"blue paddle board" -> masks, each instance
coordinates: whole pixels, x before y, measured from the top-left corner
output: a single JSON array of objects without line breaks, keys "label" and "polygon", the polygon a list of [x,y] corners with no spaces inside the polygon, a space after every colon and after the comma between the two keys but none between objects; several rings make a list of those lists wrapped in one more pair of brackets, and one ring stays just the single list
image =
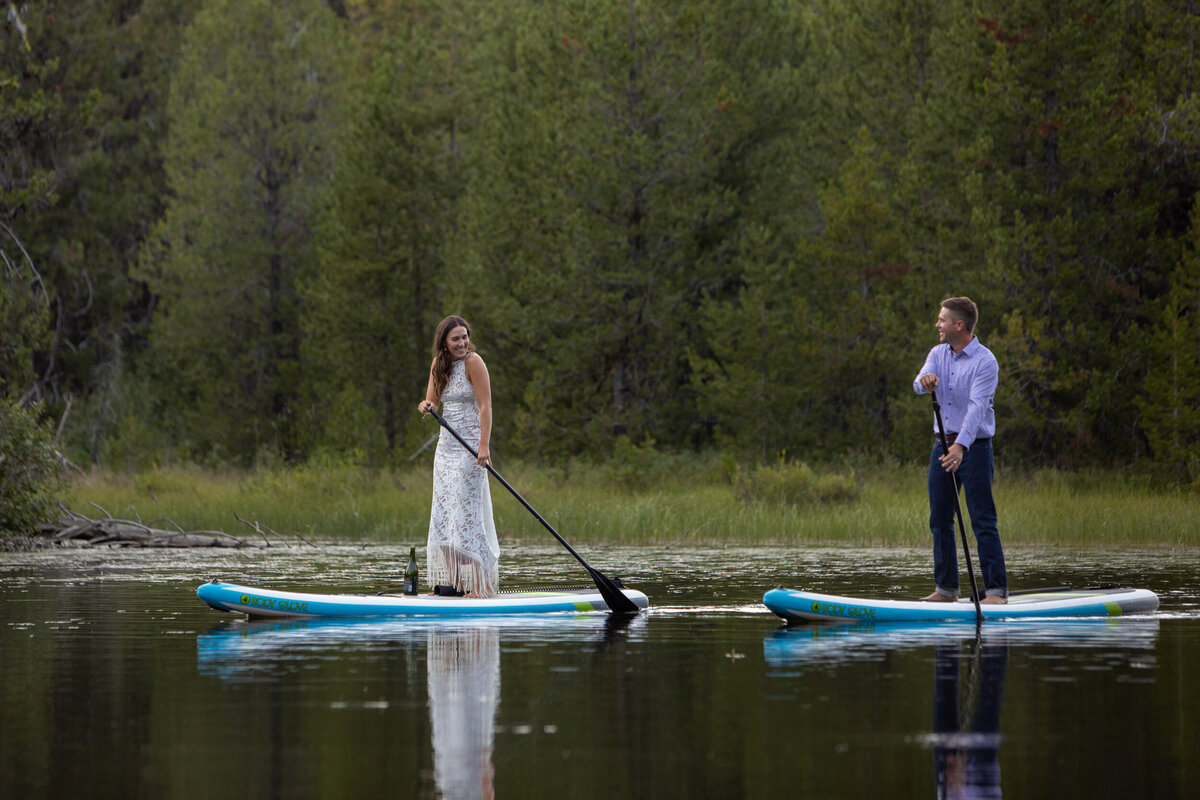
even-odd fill
[{"label": "blue paddle board", "polygon": [[[952,602],[928,602],[916,600],[877,599],[839,596],[780,587],[764,593],[763,603],[773,612],[788,621],[842,622],[847,621],[975,621],[976,607],[968,597]],[[1150,590],[1129,588],[1097,588],[1023,593],[1011,596],[1006,604],[985,604],[981,606],[984,619],[1048,618],[1061,617],[1101,617],[1154,611],[1158,606],[1158,597]]]},{"label": "blue paddle board", "polygon": [[[563,612],[608,611],[608,606],[597,589],[576,588],[503,592],[492,598],[477,598],[392,594],[326,594],[251,587],[216,581],[199,585],[197,592],[198,598],[216,610],[244,613],[251,617],[306,617],[503,615]],[[626,588],[621,590],[640,610],[649,607],[648,598],[643,592]]]}]

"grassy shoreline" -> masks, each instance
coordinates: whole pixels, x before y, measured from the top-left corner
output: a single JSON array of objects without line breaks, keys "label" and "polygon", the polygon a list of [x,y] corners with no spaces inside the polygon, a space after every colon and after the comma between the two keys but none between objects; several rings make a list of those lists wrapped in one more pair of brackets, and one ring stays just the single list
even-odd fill
[{"label": "grassy shoreline", "polygon": [[[856,501],[801,507],[739,498],[716,466],[659,470],[634,483],[604,467],[563,469],[513,465],[502,470],[506,478],[569,542],[579,543],[716,545],[720,544],[777,545],[832,543],[855,546],[924,546],[929,542],[924,468],[917,466],[882,466],[854,477],[861,491]],[[238,536],[253,532],[234,517],[262,524],[285,536],[297,533],[309,539],[420,544],[427,536],[431,481],[427,465],[399,471],[371,471],[352,466],[330,464],[248,472],[212,471],[180,466],[124,475],[99,471],[75,479],[63,495],[63,504],[85,515],[137,519],[156,527],[221,530]],[[1176,550],[1200,548],[1200,494],[1157,489],[1138,477],[1116,472],[1067,473],[1044,471],[1020,475],[998,475],[995,493],[1006,546],[1058,546],[1084,548]],[[503,541],[541,540],[548,534],[496,481],[491,482],[497,528]]]}]

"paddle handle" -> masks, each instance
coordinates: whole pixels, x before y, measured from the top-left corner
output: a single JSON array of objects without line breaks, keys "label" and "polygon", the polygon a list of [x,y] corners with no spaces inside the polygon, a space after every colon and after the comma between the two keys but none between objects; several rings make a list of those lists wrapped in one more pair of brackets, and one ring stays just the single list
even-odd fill
[{"label": "paddle handle", "polygon": [[[489,461],[485,465],[488,472],[498,480],[522,505],[582,563],[590,570],[588,566],[579,555],[535,509],[496,471]],[[451,427],[436,411],[430,410],[430,412],[447,431],[473,456],[477,459],[478,455],[477,451]]]},{"label": "paddle handle", "polygon": [[[977,621],[982,622],[983,616],[978,589],[973,568],[969,545],[963,516],[958,497],[960,483],[956,472],[950,472],[949,476],[953,484],[955,508],[960,536],[972,591],[972,599],[977,613]],[[940,411],[940,406],[937,400],[936,391],[930,391],[940,441],[944,453],[949,454],[949,447]]]},{"label": "paddle handle", "polygon": [[[485,466],[489,473],[497,479],[558,541],[590,574],[612,611],[620,613],[637,613],[638,607],[623,594],[616,583],[587,563],[583,558],[492,466],[489,461]],[[478,459],[478,452],[452,428],[438,412],[430,408],[429,413],[473,456]]]}]

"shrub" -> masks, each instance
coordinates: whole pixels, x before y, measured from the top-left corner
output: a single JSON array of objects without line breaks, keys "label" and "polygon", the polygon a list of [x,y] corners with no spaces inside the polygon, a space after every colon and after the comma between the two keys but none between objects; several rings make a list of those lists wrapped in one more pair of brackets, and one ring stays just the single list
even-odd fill
[{"label": "shrub", "polygon": [[758,501],[773,504],[785,504],[800,507],[824,504],[852,502],[858,498],[860,490],[853,473],[834,473],[819,475],[804,462],[787,462],[782,459],[776,464],[758,467],[752,470],[736,469],[731,477],[735,495],[744,502]]},{"label": "shrub", "polygon": [[0,534],[31,534],[40,523],[50,520],[53,513],[54,494],[62,487],[62,468],[49,425],[38,421],[39,408],[26,409],[10,398],[1,398],[0,403]]},{"label": "shrub", "polygon": [[671,452],[659,447],[653,439],[648,439],[640,444],[634,444],[627,435],[621,435],[617,439],[607,457],[597,465],[597,470],[605,484],[629,492],[652,487],[678,486],[706,479],[713,473],[714,467],[711,460],[692,452]]}]

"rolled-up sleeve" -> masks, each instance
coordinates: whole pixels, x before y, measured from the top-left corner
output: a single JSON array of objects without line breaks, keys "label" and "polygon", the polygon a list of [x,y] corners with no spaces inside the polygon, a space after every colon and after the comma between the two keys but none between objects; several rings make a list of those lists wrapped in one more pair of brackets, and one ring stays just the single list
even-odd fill
[{"label": "rolled-up sleeve", "polygon": [[919,383],[920,376],[930,373],[937,373],[937,368],[935,355],[937,352],[938,348],[934,348],[929,351],[924,364],[913,381],[913,387],[915,394],[922,395],[930,393]]}]

